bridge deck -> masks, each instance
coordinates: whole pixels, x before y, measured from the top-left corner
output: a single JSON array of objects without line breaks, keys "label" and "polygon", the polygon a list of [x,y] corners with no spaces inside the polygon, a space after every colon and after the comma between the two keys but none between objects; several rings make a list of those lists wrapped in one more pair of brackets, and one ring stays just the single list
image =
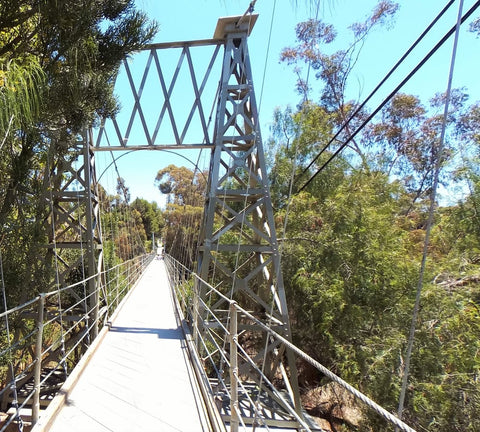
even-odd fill
[{"label": "bridge deck", "polygon": [[190,367],[183,333],[176,318],[163,261],[154,260],[149,266],[117,317],[69,396],[49,431],[54,432],[105,432],[109,431],[122,432],[204,431],[208,429],[201,402]]}]

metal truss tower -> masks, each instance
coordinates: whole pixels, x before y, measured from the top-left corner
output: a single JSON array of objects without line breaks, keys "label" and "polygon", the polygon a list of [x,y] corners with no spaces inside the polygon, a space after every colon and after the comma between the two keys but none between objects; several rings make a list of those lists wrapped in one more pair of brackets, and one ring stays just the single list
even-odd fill
[{"label": "metal truss tower", "polygon": [[[215,124],[214,141],[210,165],[203,228],[200,239],[198,261],[198,272],[202,279],[220,288],[226,296],[236,301],[248,310],[253,310],[257,317],[285,336],[290,337],[289,317],[280,263],[280,258],[260,127],[247,42],[248,36],[256,20],[257,14],[243,17],[220,18],[214,37],[225,40],[225,47]],[[287,357],[290,376],[283,375],[287,387],[293,390],[293,401],[299,410],[300,406],[296,368],[293,354],[277,343],[271,342],[267,334],[262,334],[256,358],[271,380],[281,371],[285,372],[282,362]],[[246,336],[252,338],[259,333],[258,327],[244,320],[241,324]],[[210,308],[216,311],[229,310],[225,300],[218,299],[210,302]],[[206,285],[198,287],[200,294],[206,302],[209,290]],[[239,373],[249,375],[250,365],[239,365]],[[200,326],[208,322],[208,314],[200,312]]]},{"label": "metal truss tower", "polygon": [[[152,44],[145,51],[149,52],[143,74],[136,77],[127,60],[124,61],[126,84],[131,88],[130,117],[102,123],[95,142],[95,151],[210,149],[211,153],[209,175],[202,227],[199,239],[197,273],[209,284],[197,283],[196,289],[204,305],[196,311],[195,327],[215,344],[223,344],[216,339],[215,326],[205,305],[224,316],[223,326],[227,326],[230,318],[228,302],[212,295],[209,285],[215,286],[226,296],[254,314],[259,320],[289,339],[291,335],[287,305],[280,264],[280,257],[252,76],[247,40],[257,18],[254,14],[238,17],[219,18],[213,39],[193,41]],[[281,380],[289,392],[299,414],[301,409],[294,354],[279,342],[275,342],[253,322],[240,316],[238,326],[246,342],[254,341],[255,362],[271,380]],[[240,375],[249,379],[251,384],[275,399],[273,394],[252,371],[252,367],[246,363],[237,365]],[[210,103],[216,107],[213,135],[210,130],[210,118],[207,107]],[[219,84],[210,84],[217,70],[221,76]],[[176,62],[166,55],[175,51],[180,53]],[[201,57],[195,57],[195,52],[201,51]],[[122,105],[128,107],[128,102],[122,99]],[[223,45],[223,60],[220,52]],[[190,102],[187,93],[190,87]]]},{"label": "metal truss tower", "polygon": [[[82,136],[81,141],[77,141],[67,157],[56,154],[50,159],[45,177],[47,194],[46,199],[50,206],[50,215],[47,222],[50,227],[49,243],[48,247],[56,264],[56,283],[60,286],[67,286],[88,277],[88,287],[85,287],[89,295],[89,303],[79,307],[89,314],[90,334],[92,340],[97,336],[98,328],[99,295],[101,280],[101,272],[103,265],[103,248],[100,222],[98,190],[95,172],[95,161],[92,143],[92,131],[87,129]],[[80,302],[81,297],[72,289],[70,293]],[[76,158],[72,158],[71,152],[76,153]],[[65,146],[65,144],[59,143],[54,145]]]}]

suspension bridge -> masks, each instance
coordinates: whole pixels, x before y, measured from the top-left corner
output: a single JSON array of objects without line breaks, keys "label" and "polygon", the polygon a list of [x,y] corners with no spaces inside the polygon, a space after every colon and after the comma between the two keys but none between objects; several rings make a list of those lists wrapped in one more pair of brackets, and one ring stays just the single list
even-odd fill
[{"label": "suspension bridge", "polygon": [[[75,160],[55,157],[49,162],[46,200],[50,207],[51,241],[46,247],[56,266],[56,278],[51,290],[1,313],[2,329],[8,343],[0,352],[6,385],[0,391],[0,411],[5,412],[0,431],[154,431],[323,430],[302,410],[296,365],[300,357],[379,415],[393,430],[414,431],[407,425],[293,345],[280,264],[280,256],[269,189],[247,42],[257,17],[249,12],[243,16],[220,18],[213,39],[149,45],[144,52],[146,61],[143,73],[137,78],[126,60],[123,66],[132,97],[131,112],[122,120],[103,121],[97,130],[87,129],[77,144]],[[95,154],[104,151],[207,149],[211,153],[204,212],[199,235],[195,270],[167,255],[161,260],[148,253],[117,263],[106,262],[102,237],[99,189],[95,171]],[[155,113],[142,105],[153,93],[157,100]],[[167,54],[177,56],[169,76],[164,62]],[[185,99],[185,86],[191,90],[190,100]]]},{"label": "suspension bridge", "polygon": [[[52,291],[9,311],[10,315],[27,315],[37,309],[35,336],[35,358],[15,379],[13,385],[2,390],[3,402],[9,402],[11,416],[4,423],[2,430],[65,431],[130,431],[141,430],[164,431],[288,430],[322,431],[304,411],[297,412],[292,388],[279,390],[265,374],[265,370],[255,357],[248,353],[240,342],[242,334],[250,321],[349,390],[358,398],[401,430],[413,430],[294,346],[284,337],[203,280],[212,292],[229,304],[230,319],[225,323],[223,310],[213,311],[208,304],[191,293],[192,280],[201,281],[200,277],[168,255],[161,261],[152,254],[147,254],[112,268],[102,275],[109,281],[103,292],[112,304],[99,313],[103,327],[73,370],[66,371],[66,363],[83,340],[73,335],[80,322],[84,321],[83,339],[88,338],[89,332],[88,315],[77,321],[71,314],[76,305],[63,309],[57,305],[57,314],[49,314],[55,299],[85,282]],[[210,333],[194,333],[192,323],[195,318],[194,303],[201,304],[211,313],[210,320],[204,322]],[[64,332],[61,340],[56,340],[45,348],[43,341],[46,328],[61,324]],[[60,359],[47,361],[49,352],[55,352],[55,345],[62,345]],[[241,374],[242,361],[250,364],[249,379]],[[27,373],[32,367],[34,376]],[[259,375],[256,380],[251,373]]]}]

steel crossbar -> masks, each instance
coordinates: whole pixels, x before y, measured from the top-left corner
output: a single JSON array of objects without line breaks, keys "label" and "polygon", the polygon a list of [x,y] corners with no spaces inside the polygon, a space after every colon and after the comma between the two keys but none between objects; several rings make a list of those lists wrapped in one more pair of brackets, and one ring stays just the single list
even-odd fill
[{"label": "steel crossbar", "polygon": [[[103,119],[98,130],[94,151],[132,150],[180,148],[210,148],[214,146],[213,134],[209,129],[212,117],[206,113],[213,112],[218,92],[218,84],[212,76],[212,71],[220,67],[221,59],[219,55],[220,49],[225,41],[221,39],[202,40],[148,45],[145,49],[140,51],[136,56],[148,55],[139,84],[135,79],[134,72],[130,66],[128,58],[124,60],[121,74],[125,75],[127,80],[125,87],[130,89],[130,94],[133,98],[133,105],[123,107],[128,117],[128,121],[123,121],[119,118]],[[199,75],[192,51],[201,51],[202,57],[209,58],[204,73]],[[177,52],[178,57],[169,57],[168,61],[160,59],[160,54],[167,50]],[[169,76],[165,69],[165,63],[175,63],[174,72]],[[145,95],[147,87],[154,93],[155,101],[147,100]],[[184,125],[178,123],[179,112],[185,116]],[[137,120],[141,124],[140,128],[133,127]],[[195,140],[188,140],[189,134],[194,135]],[[126,128],[122,129],[122,124],[126,124]],[[136,60],[136,66],[140,60]]]}]

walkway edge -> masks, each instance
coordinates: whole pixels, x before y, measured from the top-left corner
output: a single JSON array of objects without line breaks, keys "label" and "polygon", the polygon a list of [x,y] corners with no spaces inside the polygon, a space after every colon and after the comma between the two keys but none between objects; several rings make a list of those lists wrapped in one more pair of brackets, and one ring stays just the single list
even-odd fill
[{"label": "walkway edge", "polygon": [[181,324],[184,332],[192,367],[196,377],[197,382],[203,397],[203,400],[213,432],[226,432],[226,428],[224,423],[216,406],[213,395],[210,390],[209,382],[204,378],[203,368],[196,352],[192,337],[189,329],[184,319],[182,319]]},{"label": "walkway edge", "polygon": [[197,353],[191,333],[186,320],[185,319],[173,286],[171,283],[169,277],[169,282],[172,298],[175,306],[177,318],[179,319],[184,334],[190,360],[196,379],[198,387],[199,387],[203,397],[203,401],[209,419],[212,432],[227,432],[226,427],[218,410],[208,381],[205,376],[204,370]]},{"label": "walkway edge", "polygon": [[32,428],[31,432],[48,432],[50,429],[58,413],[66,403],[69,395],[77,383],[86,367],[110,329],[111,323],[119,313],[132,293],[138,285],[143,276],[143,274],[135,283],[122,300],[112,315],[109,321],[102,328],[97,337],[89,347],[57,393],[46,409],[41,415],[37,424]]}]

